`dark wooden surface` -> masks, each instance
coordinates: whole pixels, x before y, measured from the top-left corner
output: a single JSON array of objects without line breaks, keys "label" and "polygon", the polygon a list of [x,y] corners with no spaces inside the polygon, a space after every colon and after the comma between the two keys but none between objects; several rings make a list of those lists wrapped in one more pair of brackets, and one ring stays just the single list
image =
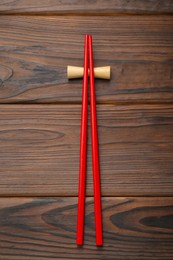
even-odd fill
[{"label": "dark wooden surface", "polygon": [[[79,151],[80,115],[81,106],[77,105],[1,105],[0,114],[0,171],[2,178],[0,184],[0,195],[40,195],[77,196]],[[104,105],[98,107],[98,117],[102,187],[102,194],[105,196],[144,195],[172,195],[173,185],[173,177],[172,173],[173,165],[173,105]],[[89,139],[88,156],[88,176],[87,195],[93,195],[90,140]]]},{"label": "dark wooden surface", "polygon": [[[1,0],[0,5],[0,260],[68,259],[167,260],[173,260],[173,112],[173,15],[173,0],[108,0],[85,1],[59,0]],[[66,65],[83,65],[83,36],[87,33],[93,34],[94,54],[95,66],[111,65],[111,81],[96,80],[96,88],[98,115],[103,213],[104,247],[100,248],[95,247],[92,170],[91,165],[91,143],[89,130],[87,181],[85,243],[83,247],[77,247],[75,243],[79,157],[79,143],[81,100],[81,80],[68,81],[66,77]]]},{"label": "dark wooden surface", "polygon": [[173,7],[172,0],[112,0],[96,0],[92,1],[88,0],[79,0],[81,1],[73,0],[75,1],[69,0],[51,0],[47,1],[43,0],[36,1],[30,0],[2,0],[0,4],[0,13],[7,13],[16,14],[27,13],[31,14],[35,13],[42,14],[82,14],[84,15],[92,13],[96,15],[101,14],[112,14],[137,13],[141,14],[148,13],[162,14],[167,13],[173,13]]},{"label": "dark wooden surface", "polygon": [[93,199],[89,198],[86,201],[86,215],[85,222],[86,226],[85,233],[85,244],[82,248],[78,248],[75,244],[77,202],[77,198],[37,198],[33,199],[29,198],[8,198],[0,199],[0,211],[1,259],[33,259],[86,259],[130,259],[134,260],[159,259],[172,259],[173,231],[173,198],[107,198],[102,199],[103,208],[104,248],[95,248],[94,216],[93,213]]},{"label": "dark wooden surface", "polygon": [[170,102],[173,98],[173,27],[173,20],[172,16],[151,15],[149,16],[115,16],[111,17],[93,16],[29,16],[5,16],[1,16],[0,29],[1,42],[0,51],[1,56],[0,71],[0,103],[33,102],[49,103],[51,102],[72,103],[81,102],[81,80],[74,80],[69,82],[66,76],[66,69],[67,65],[83,65],[83,33],[93,33],[95,65],[100,66],[111,65],[111,81],[107,81],[97,80],[96,88],[97,92],[97,102],[101,103],[126,102],[133,101],[137,102],[160,101]]}]

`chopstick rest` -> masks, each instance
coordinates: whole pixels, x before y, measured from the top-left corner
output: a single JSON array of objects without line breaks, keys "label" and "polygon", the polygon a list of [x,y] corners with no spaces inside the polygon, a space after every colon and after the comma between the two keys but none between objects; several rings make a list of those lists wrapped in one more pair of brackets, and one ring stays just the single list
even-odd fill
[{"label": "chopstick rest", "polygon": [[[83,67],[71,66],[67,66],[67,78],[69,79],[73,79],[82,78],[84,75],[84,69]],[[109,80],[110,78],[110,66],[106,66],[104,67],[95,67],[94,70],[94,77],[96,78],[105,79]],[[88,70],[88,75],[90,75],[90,70]]]},{"label": "chopstick rest", "polygon": [[94,191],[94,202],[95,216],[96,238],[96,246],[103,246],[102,222],[101,201],[100,175],[99,159],[98,140],[97,120],[96,109],[95,86],[94,78],[110,79],[110,66],[94,68],[93,56],[92,39],[92,35],[85,35],[84,56],[84,68],[80,67],[72,66],[67,66],[67,75],[68,79],[80,78],[83,77],[82,107],[81,118],[80,144],[80,155],[79,176],[78,199],[78,207],[77,224],[76,245],[83,245],[84,235],[84,224],[85,202],[85,195],[86,173],[87,144],[87,135],[88,107],[88,77],[90,77],[90,99],[91,121],[91,129],[92,151],[92,160]]}]

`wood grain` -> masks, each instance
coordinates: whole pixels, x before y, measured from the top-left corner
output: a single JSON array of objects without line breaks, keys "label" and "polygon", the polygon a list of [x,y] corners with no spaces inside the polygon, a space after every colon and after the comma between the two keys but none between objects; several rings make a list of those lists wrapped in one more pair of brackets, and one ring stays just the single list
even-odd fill
[{"label": "wood grain", "polygon": [[94,13],[98,15],[107,13],[111,14],[124,13],[173,13],[173,5],[171,0],[122,0],[121,1],[117,0],[97,0],[93,1],[87,0],[79,0],[81,1],[75,0],[76,1],[70,0],[51,0],[47,1],[43,0],[36,1],[32,0],[1,0],[0,7],[0,13],[4,13],[17,14],[26,13],[53,14],[51,13],[58,14],[89,14]]},{"label": "wood grain", "polygon": [[[106,16],[102,17],[92,16],[13,16],[0,16],[0,103],[33,102],[48,103],[52,102],[71,103],[77,103],[81,102],[81,80],[68,81],[66,75],[66,69],[67,65],[77,65],[81,66],[83,63],[83,34],[88,33],[93,34],[95,62],[95,66],[102,66],[111,65],[111,81],[96,80],[97,98],[97,103],[132,102],[169,102],[173,100],[173,23],[172,16],[155,15],[145,16]],[[33,2],[37,5],[37,0]]]},{"label": "wood grain", "polygon": [[[0,5],[0,259],[5,260],[93,259],[136,260],[173,260],[173,255],[173,96],[173,16],[173,5],[172,0],[60,0],[1,0]],[[75,243],[76,228],[79,155],[79,141],[81,102],[81,80],[68,81],[66,75],[66,65],[83,66],[83,36],[87,33],[93,35],[95,66],[111,65],[111,81],[96,80],[100,152],[104,243],[103,248],[95,248],[95,231],[93,205],[93,193],[90,130],[88,144],[87,190],[85,228],[85,243],[83,247],[77,247]],[[23,105],[9,103],[29,103]]]},{"label": "wood grain", "polygon": [[[49,195],[62,196],[77,196],[78,176],[80,116],[81,106],[77,105],[1,105],[0,116],[0,195],[28,195],[45,196]],[[106,196],[128,195],[172,195],[173,187],[173,177],[172,173],[173,165],[173,105],[118,105],[98,106],[98,117],[100,152],[102,187],[102,194]],[[88,180],[87,195],[93,195],[90,143],[89,137],[88,160]]]},{"label": "wood grain", "polygon": [[0,199],[0,258],[10,260],[15,259],[20,260],[33,259],[105,259],[124,260],[128,258],[130,260],[165,260],[172,259],[173,233],[173,197],[165,199],[166,198],[103,198],[103,224],[104,246],[101,248],[96,248],[95,243],[95,239],[93,205],[93,198],[88,198],[86,202],[85,235],[85,245],[78,248],[75,243],[77,204],[77,198],[6,198]]}]

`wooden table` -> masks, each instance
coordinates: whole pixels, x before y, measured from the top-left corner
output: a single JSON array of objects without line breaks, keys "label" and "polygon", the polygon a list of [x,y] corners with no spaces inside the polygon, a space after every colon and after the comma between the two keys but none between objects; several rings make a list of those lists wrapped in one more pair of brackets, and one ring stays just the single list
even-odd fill
[{"label": "wooden table", "polygon": [[[0,259],[34,260],[39,259],[111,259],[124,260],[173,259],[173,15],[173,5],[171,0],[138,1],[116,0],[79,1],[67,0],[43,0],[35,1],[5,0],[0,2]],[[86,204],[85,245],[81,248],[75,245],[79,156],[79,144],[81,97],[81,80],[68,81],[66,75],[66,65],[82,66],[83,62],[83,36],[87,33],[93,35],[95,66],[111,65],[112,71],[111,82],[96,80],[101,172],[103,214],[104,246],[100,248],[95,247],[95,239],[93,201],[93,183],[92,178],[90,136],[88,146],[87,197]]]}]

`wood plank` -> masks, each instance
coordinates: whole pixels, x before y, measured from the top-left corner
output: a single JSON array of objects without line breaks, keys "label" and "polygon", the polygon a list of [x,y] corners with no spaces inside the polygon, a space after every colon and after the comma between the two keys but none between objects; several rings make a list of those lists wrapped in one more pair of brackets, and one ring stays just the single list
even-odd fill
[{"label": "wood plank", "polygon": [[30,0],[12,0],[8,1],[6,0],[2,0],[0,6],[0,13],[8,13],[13,14],[28,13],[51,14],[49,13],[60,14],[68,13],[73,14],[88,14],[95,13],[98,15],[108,13],[110,14],[129,13],[173,13],[173,5],[171,0],[151,0],[153,1],[145,0],[120,0],[122,1],[116,0],[100,0],[93,1],[85,0],[80,1],[66,0],[51,0],[47,1],[43,0],[36,1]]},{"label": "wood plank", "polygon": [[[0,195],[34,195],[45,196],[49,195],[62,196],[77,196],[78,182],[79,143],[80,121],[80,113],[81,107],[78,105],[1,105],[0,114]],[[173,177],[172,173],[173,165],[173,105],[131,105],[127,106],[119,105],[98,106],[98,117],[101,167],[102,189],[102,193],[104,196],[161,195],[172,195],[173,187]],[[87,195],[93,195],[90,143],[89,137],[88,160],[88,177]]]},{"label": "wood plank", "polygon": [[95,66],[100,66],[111,65],[112,71],[112,77],[110,82],[99,80],[96,81],[97,95],[97,102],[101,103],[126,102],[136,101],[139,102],[154,101],[161,102],[173,100],[173,16],[111,16],[100,17],[94,16],[86,17],[78,16],[53,16],[49,17],[41,16],[10,16],[0,16],[0,103],[27,102],[39,102],[43,103],[58,102],[72,103],[81,102],[81,80],[68,81],[66,77],[66,69],[67,65],[77,65],[82,66],[83,62],[83,34],[88,33],[93,34],[94,42],[94,46]]},{"label": "wood plank", "polygon": [[170,198],[103,198],[103,224],[104,246],[99,248],[95,247],[95,239],[93,205],[93,198],[87,198],[86,205],[85,242],[83,247],[77,247],[75,243],[76,228],[77,198],[0,198],[0,255],[1,259],[15,259],[20,260],[33,259],[86,259],[143,260],[154,260],[173,259],[173,197]]}]

